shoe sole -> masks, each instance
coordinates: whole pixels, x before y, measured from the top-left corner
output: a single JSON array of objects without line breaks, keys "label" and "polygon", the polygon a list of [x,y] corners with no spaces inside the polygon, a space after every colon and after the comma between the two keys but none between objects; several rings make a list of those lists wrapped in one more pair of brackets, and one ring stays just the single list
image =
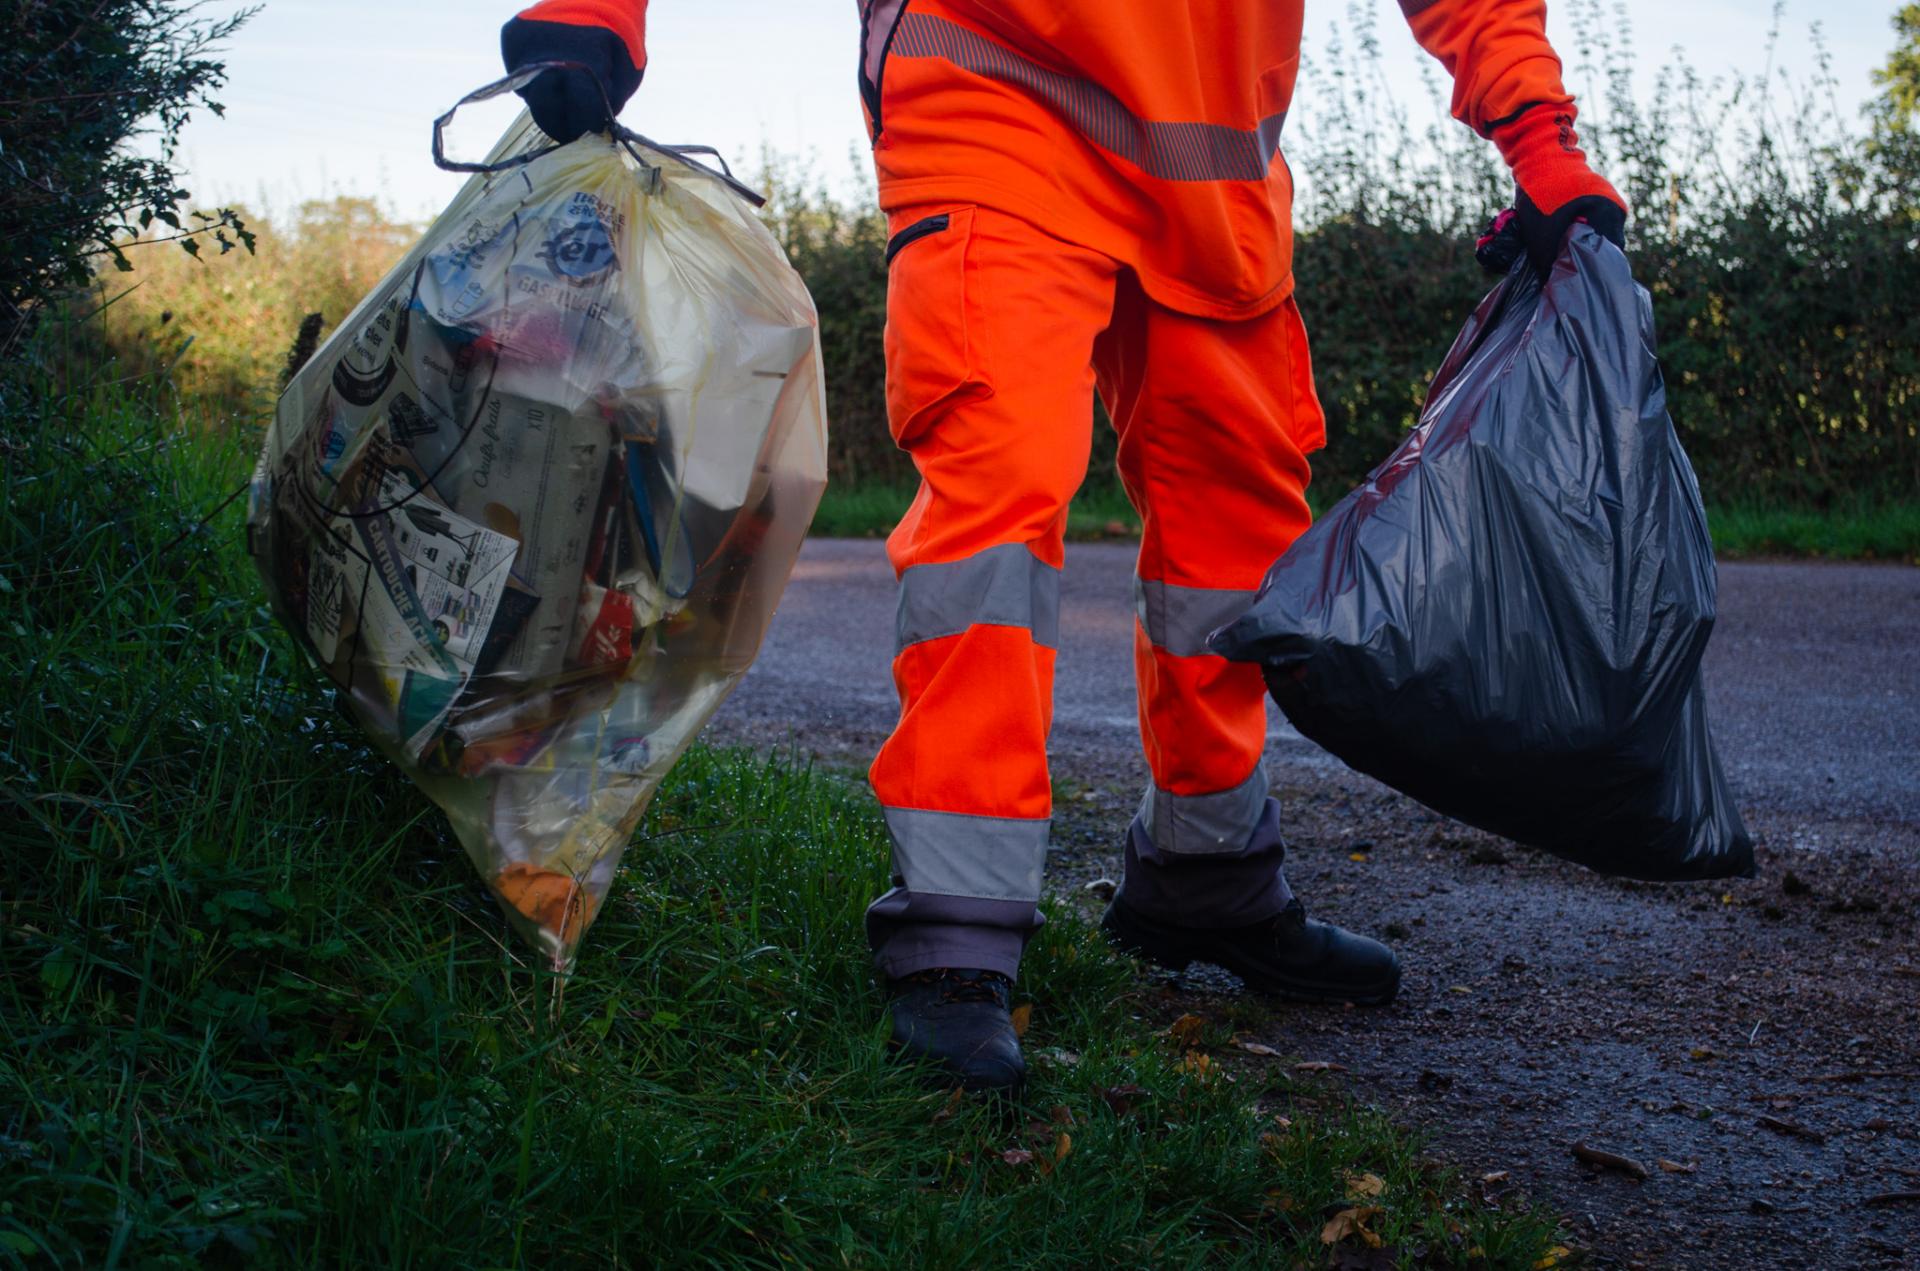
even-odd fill
[{"label": "shoe sole", "polygon": [[1177,974],[1185,972],[1196,962],[1219,967],[1237,976],[1247,988],[1261,995],[1317,1004],[1350,1003],[1361,1006],[1385,1006],[1396,998],[1399,985],[1397,969],[1392,984],[1366,992],[1303,981],[1279,981],[1254,968],[1243,966],[1209,952],[1176,951],[1161,939],[1118,929],[1118,925],[1103,919],[1101,929],[1111,943],[1120,951]]},{"label": "shoe sole", "polygon": [[957,1088],[968,1094],[1001,1097],[1016,1097],[1024,1090],[1028,1075],[1024,1068],[1009,1082],[996,1082],[985,1078],[968,1076],[958,1072],[942,1060],[923,1055],[909,1056],[897,1040],[889,1039],[887,1043],[888,1058],[895,1064],[920,1069],[921,1084],[929,1089],[950,1090]]}]

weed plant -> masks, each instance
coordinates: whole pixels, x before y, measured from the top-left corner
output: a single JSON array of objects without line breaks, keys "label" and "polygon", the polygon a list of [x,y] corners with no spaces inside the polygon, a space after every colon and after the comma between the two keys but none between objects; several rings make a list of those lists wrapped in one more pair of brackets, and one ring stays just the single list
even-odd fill
[{"label": "weed plant", "polygon": [[1386,1266],[1530,1267],[1547,1254],[1555,1228],[1536,1211],[1473,1201],[1400,1130],[1262,1059],[1238,1068],[1164,1037],[1165,1007],[1070,904],[1051,904],[1022,989],[1037,1077],[1017,1106],[958,1101],[890,1064],[860,927],[862,905],[886,880],[884,828],[857,784],[788,759],[695,749],[657,798],[571,981],[551,979],[523,956],[437,812],[345,723],[264,609],[231,507],[201,525],[249,469],[256,438],[67,362],[61,374],[0,379],[0,672],[11,686],[0,711],[0,1088],[0,1264],[56,1267],[678,1265],[777,1266],[1322,1265],[1325,1220],[1355,1206],[1348,1179],[1372,1173],[1385,1188],[1364,1203]]}]

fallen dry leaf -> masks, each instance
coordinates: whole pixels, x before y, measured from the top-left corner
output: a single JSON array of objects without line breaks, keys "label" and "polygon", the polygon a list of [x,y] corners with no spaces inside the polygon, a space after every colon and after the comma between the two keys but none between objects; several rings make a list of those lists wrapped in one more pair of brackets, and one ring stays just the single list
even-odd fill
[{"label": "fallen dry leaf", "polygon": [[1481,1182],[1486,1185],[1495,1185],[1506,1182],[1510,1175],[1509,1171],[1502,1170],[1488,1173],[1481,1176]]},{"label": "fallen dry leaf", "polygon": [[1571,1251],[1567,1246],[1557,1245],[1547,1250],[1543,1257],[1532,1264],[1534,1271],[1548,1271],[1552,1268],[1559,1266],[1563,1259],[1569,1256]]},{"label": "fallen dry leaf", "polygon": [[1366,1224],[1380,1215],[1384,1210],[1378,1206],[1352,1207],[1338,1212],[1324,1225],[1320,1237],[1322,1243],[1331,1245],[1356,1236],[1367,1246],[1377,1248],[1382,1244],[1381,1237],[1369,1230]]},{"label": "fallen dry leaf", "polygon": [[1243,1040],[1236,1040],[1236,1047],[1244,1053],[1260,1057],[1278,1057],[1280,1052],[1261,1043]]},{"label": "fallen dry leaf", "polygon": [[1305,1061],[1293,1064],[1293,1070],[1297,1072],[1343,1072],[1348,1071],[1344,1065],[1328,1061]]},{"label": "fallen dry leaf", "polygon": [[1024,1037],[1030,1024],[1033,1011],[1032,1003],[1020,1005],[1012,1010],[1010,1014],[1011,1023],[1017,1037]]},{"label": "fallen dry leaf", "polygon": [[1660,1170],[1667,1173],[1680,1174],[1690,1174],[1695,1172],[1697,1167],[1694,1163],[1681,1163],[1659,1157],[1657,1164]]},{"label": "fallen dry leaf", "polygon": [[1571,1148],[1572,1153],[1582,1161],[1600,1168],[1616,1170],[1642,1182],[1649,1177],[1650,1171],[1640,1162],[1625,1156],[1576,1142]]},{"label": "fallen dry leaf", "polygon": [[1030,1150],[1022,1148],[1009,1148],[1000,1153],[1001,1159],[1008,1165],[1017,1167],[1031,1163],[1033,1159],[1033,1154]]},{"label": "fallen dry leaf", "polygon": [[1198,1047],[1205,1022],[1202,1017],[1196,1014],[1184,1014],[1173,1022],[1167,1030],[1169,1036],[1186,1048]]},{"label": "fallen dry leaf", "polygon": [[1062,1161],[1071,1153],[1073,1145],[1071,1135],[1062,1131],[1056,1139],[1053,1157],[1054,1163],[1057,1164]]},{"label": "fallen dry leaf", "polygon": [[1183,1070],[1191,1072],[1203,1079],[1213,1075],[1213,1061],[1209,1055],[1196,1051],[1189,1051],[1184,1054],[1181,1066]]},{"label": "fallen dry leaf", "polygon": [[1110,1087],[1100,1088],[1097,1092],[1117,1116],[1127,1116],[1139,1102],[1143,1102],[1148,1094],[1144,1088],[1136,1084],[1127,1083]]},{"label": "fallen dry leaf", "polygon": [[1050,1110],[1049,1117],[1054,1124],[1069,1126],[1075,1124],[1075,1119],[1070,1109],[1064,1105],[1056,1105]]},{"label": "fallen dry leaf", "polygon": [[1366,863],[1369,859],[1368,854],[1363,852],[1355,852],[1350,854],[1349,860],[1358,863]]},{"label": "fallen dry leaf", "polygon": [[932,1122],[937,1124],[951,1118],[958,1109],[963,1100],[965,1092],[961,1087],[955,1087],[941,1108],[935,1112],[932,1118]]},{"label": "fallen dry leaf", "polygon": [[1380,1196],[1386,1188],[1385,1180],[1371,1172],[1358,1175],[1347,1175],[1345,1179],[1347,1198],[1351,1200],[1369,1199]]}]

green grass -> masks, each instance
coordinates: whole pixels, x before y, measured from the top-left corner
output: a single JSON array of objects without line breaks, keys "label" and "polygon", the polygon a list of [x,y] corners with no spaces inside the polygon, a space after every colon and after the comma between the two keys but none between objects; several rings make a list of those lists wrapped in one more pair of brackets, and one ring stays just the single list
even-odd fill
[{"label": "green grass", "polygon": [[[1774,556],[1920,562],[1920,501],[1864,502],[1823,510],[1732,504],[1710,509],[1708,519],[1718,555],[1727,558]],[[811,532],[824,537],[884,537],[904,514],[913,494],[912,488],[883,485],[844,486],[830,482]],[[1089,480],[1070,507],[1068,537],[1079,540],[1137,537],[1141,523],[1115,480]],[[1334,500],[1331,494],[1314,488],[1310,493],[1316,515],[1324,513]]]},{"label": "green grass", "polygon": [[888,1063],[859,920],[885,872],[884,830],[863,789],[788,758],[696,749],[657,799],[570,982],[532,970],[436,812],[337,715],[264,610],[230,508],[204,533],[178,540],[249,468],[251,442],[205,434],[112,389],[55,395],[0,381],[0,674],[12,688],[0,704],[0,998],[0,1266],[318,1265],[391,1267],[684,1264],[846,1266],[1325,1264],[1321,1224],[1345,1204],[1346,1176],[1370,1171],[1386,1181],[1372,1225],[1403,1265],[1528,1267],[1556,1235],[1550,1218],[1475,1202],[1388,1120],[1256,1060],[1229,1076],[1184,1054],[1161,1031],[1169,1009],[1070,907],[1053,906],[1022,984],[1037,1075],[1021,1107],[954,1102]]},{"label": "green grass", "polygon": [[906,512],[914,493],[912,487],[886,484],[867,484],[857,485],[829,480],[810,528],[811,535],[822,537],[885,537]]},{"label": "green grass", "polygon": [[[914,494],[914,487],[883,484],[847,485],[830,481],[811,527],[811,534],[822,537],[885,537],[906,513]],[[1138,537],[1140,521],[1116,480],[1110,478],[1103,480],[1089,479],[1076,496],[1069,509],[1068,537],[1079,540]]]},{"label": "green grass", "polygon": [[1897,502],[1860,502],[1823,510],[1772,507],[1734,503],[1709,510],[1709,523],[1718,553],[1730,557],[1771,556],[1815,557],[1842,560],[1881,560],[1920,563],[1920,500]]}]

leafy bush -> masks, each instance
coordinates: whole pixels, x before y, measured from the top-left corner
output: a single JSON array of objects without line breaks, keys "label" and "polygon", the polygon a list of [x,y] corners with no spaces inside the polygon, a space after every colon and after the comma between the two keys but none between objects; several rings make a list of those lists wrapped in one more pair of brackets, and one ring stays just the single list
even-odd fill
[{"label": "leafy bush", "polygon": [[[222,112],[213,95],[225,81],[225,67],[209,54],[255,12],[250,9],[220,20],[197,17],[199,5],[178,0],[29,0],[11,7],[0,57],[0,191],[0,340],[14,332],[28,309],[58,289],[85,283],[97,258],[107,256],[123,271],[132,267],[119,242],[160,222],[187,253],[198,254],[202,237],[215,241],[222,253],[253,242],[241,216],[231,211],[204,212],[184,221],[178,209],[188,197],[173,167],[179,131],[195,108]],[[126,143],[143,134],[158,138],[157,155],[131,153]]]},{"label": "leafy bush", "polygon": [[[1652,290],[1672,409],[1711,504],[1737,499],[1817,508],[1910,500],[1920,485],[1920,305],[1920,137],[1900,103],[1913,98],[1912,49],[1893,55],[1865,131],[1837,108],[1830,79],[1703,80],[1680,61],[1663,68],[1644,102],[1631,92],[1632,38],[1597,0],[1573,0],[1582,57],[1568,78],[1583,94],[1583,134],[1598,166],[1626,192],[1637,212],[1628,232],[1636,273]],[[1315,458],[1316,496],[1323,502],[1359,480],[1416,420],[1429,378],[1464,316],[1491,283],[1471,261],[1470,242],[1487,215],[1510,198],[1510,182],[1493,148],[1445,116],[1443,73],[1431,66],[1414,101],[1384,72],[1370,12],[1356,8],[1333,39],[1313,46],[1299,91],[1317,110],[1289,136],[1289,155],[1301,183],[1295,275],[1314,346],[1316,381],[1329,416],[1330,447]],[[115,350],[138,367],[173,367],[176,383],[233,408],[261,405],[302,314],[318,311],[335,323],[415,235],[360,199],[306,205],[290,225],[262,229],[261,259],[215,275],[151,257],[142,288],[109,314]],[[835,487],[905,487],[914,471],[889,438],[884,405],[885,221],[866,185],[851,199],[837,196],[804,164],[768,157],[759,181],[772,195],[764,217],[810,285],[820,310],[826,362]],[[1112,495],[1113,436],[1097,413],[1090,496]]]},{"label": "leafy bush", "polygon": [[[1635,209],[1628,242],[1636,274],[1651,291],[1672,411],[1710,501],[1734,497],[1823,506],[1839,500],[1911,498],[1920,484],[1920,451],[1912,404],[1920,394],[1920,256],[1915,249],[1920,225],[1919,150],[1849,126],[1824,71],[1805,84],[1780,75],[1705,82],[1681,61],[1663,67],[1644,101],[1630,91],[1634,60],[1630,34],[1595,0],[1573,5],[1584,60],[1569,78],[1600,90],[1583,94],[1582,134],[1596,165],[1619,185]],[[1294,162],[1306,178],[1296,270],[1333,442],[1315,465],[1323,480],[1342,486],[1358,479],[1415,419],[1428,379],[1469,305],[1487,286],[1464,245],[1510,190],[1492,149],[1455,124],[1417,132],[1380,72],[1368,17],[1354,10],[1351,43],[1310,64],[1301,90],[1321,104],[1322,130],[1297,139]]]},{"label": "leafy bush", "polygon": [[420,226],[388,217],[373,199],[342,197],[304,202],[283,222],[246,213],[257,238],[257,251],[209,269],[182,254],[144,254],[135,277],[139,288],[103,310],[100,329],[124,373],[166,373],[175,387],[213,414],[255,415],[269,408],[289,349],[306,314],[318,313],[330,331],[386,273],[418,237]]}]

